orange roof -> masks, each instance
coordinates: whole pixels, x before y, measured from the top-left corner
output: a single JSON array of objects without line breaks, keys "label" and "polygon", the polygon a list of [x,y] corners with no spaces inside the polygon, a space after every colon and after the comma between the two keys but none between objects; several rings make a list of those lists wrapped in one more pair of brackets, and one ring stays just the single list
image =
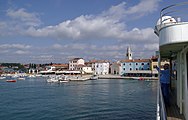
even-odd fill
[{"label": "orange roof", "polygon": [[87,65],[80,64],[76,66],[80,67],[85,67]]},{"label": "orange roof", "polygon": [[54,64],[51,66],[58,67],[68,67],[68,64]]},{"label": "orange roof", "polygon": [[125,59],[127,60],[123,60],[119,61],[122,63],[123,62],[149,62],[151,60],[149,59],[135,59],[131,60]]}]

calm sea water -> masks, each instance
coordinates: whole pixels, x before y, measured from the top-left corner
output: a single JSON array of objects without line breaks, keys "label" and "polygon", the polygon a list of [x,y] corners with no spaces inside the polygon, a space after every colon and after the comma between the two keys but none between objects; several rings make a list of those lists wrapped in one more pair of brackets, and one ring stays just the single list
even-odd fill
[{"label": "calm sea water", "polygon": [[151,120],[155,119],[156,115],[156,96],[157,82],[155,81],[114,80],[112,79],[97,80],[81,82],[73,82],[57,84],[52,84],[46,83],[46,79],[28,79],[24,80],[20,80],[15,83],[8,83],[4,80],[0,80],[0,120]]}]

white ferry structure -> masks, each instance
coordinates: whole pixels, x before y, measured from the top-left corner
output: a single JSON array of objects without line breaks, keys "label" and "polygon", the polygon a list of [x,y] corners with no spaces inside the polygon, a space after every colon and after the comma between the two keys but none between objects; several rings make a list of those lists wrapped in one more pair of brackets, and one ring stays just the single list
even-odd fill
[{"label": "white ferry structure", "polygon": [[[188,2],[183,2],[185,3],[181,3],[169,6],[161,10],[160,17],[158,21],[154,31],[155,33],[159,38],[159,67],[160,65],[160,61],[165,60],[169,60],[171,73],[172,73],[176,76],[175,78],[171,78],[170,87],[170,106],[166,106],[164,103],[161,91],[160,83],[159,81],[158,84],[158,89],[157,110],[157,120],[188,120],[188,13],[187,15]],[[159,80],[160,81],[160,77]]]}]

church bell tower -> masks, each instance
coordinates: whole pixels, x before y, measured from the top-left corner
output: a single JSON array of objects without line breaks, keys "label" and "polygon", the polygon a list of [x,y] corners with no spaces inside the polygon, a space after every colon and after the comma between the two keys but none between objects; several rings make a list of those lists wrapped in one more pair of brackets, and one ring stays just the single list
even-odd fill
[{"label": "church bell tower", "polygon": [[130,47],[128,47],[127,50],[126,57],[128,60],[132,60],[132,53]]}]

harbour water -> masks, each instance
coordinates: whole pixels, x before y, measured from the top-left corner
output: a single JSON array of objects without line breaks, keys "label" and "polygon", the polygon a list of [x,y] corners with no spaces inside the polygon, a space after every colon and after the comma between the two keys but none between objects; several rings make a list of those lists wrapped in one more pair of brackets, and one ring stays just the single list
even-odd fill
[{"label": "harbour water", "polygon": [[44,78],[34,79],[19,80],[15,83],[9,83],[4,80],[0,80],[0,119],[3,120],[151,120],[156,118],[156,107],[157,81],[145,81],[113,79],[109,79],[93,80],[81,82],[72,82],[57,84],[58,83],[48,84]]}]

